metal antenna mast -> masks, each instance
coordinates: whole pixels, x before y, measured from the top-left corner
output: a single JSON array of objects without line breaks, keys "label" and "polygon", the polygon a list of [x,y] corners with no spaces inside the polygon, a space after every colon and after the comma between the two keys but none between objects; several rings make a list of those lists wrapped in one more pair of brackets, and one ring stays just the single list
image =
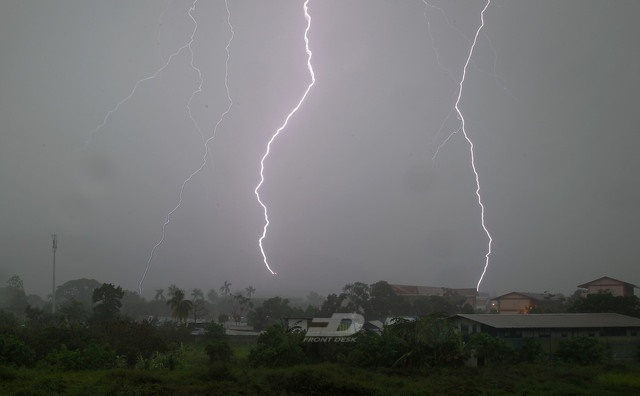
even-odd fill
[{"label": "metal antenna mast", "polygon": [[53,268],[52,289],[52,314],[55,314],[56,306],[56,288],[55,273],[56,266],[55,261],[57,245],[57,236],[56,234],[52,234],[52,238],[53,244],[52,243],[53,257]]}]

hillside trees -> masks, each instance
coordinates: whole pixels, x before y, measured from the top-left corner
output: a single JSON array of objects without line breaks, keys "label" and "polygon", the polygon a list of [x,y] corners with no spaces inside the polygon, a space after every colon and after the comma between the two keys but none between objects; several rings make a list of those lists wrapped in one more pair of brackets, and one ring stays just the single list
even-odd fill
[{"label": "hillside trees", "polygon": [[567,308],[568,312],[585,313],[616,313],[629,316],[640,317],[640,299],[636,296],[615,296],[607,292],[602,292],[595,294],[589,294],[584,298],[575,299],[572,304]]},{"label": "hillside trees", "polygon": [[27,297],[24,291],[23,282],[19,276],[13,275],[6,281],[6,286],[0,288],[0,310],[4,310],[18,317],[22,316],[26,307],[28,306],[28,302]]},{"label": "hillside trees", "polygon": [[95,304],[93,309],[94,311],[94,318],[97,320],[111,320],[116,318],[119,313],[122,306],[121,300],[124,296],[124,292],[120,286],[117,287],[109,283],[105,283],[93,290],[92,301]]}]

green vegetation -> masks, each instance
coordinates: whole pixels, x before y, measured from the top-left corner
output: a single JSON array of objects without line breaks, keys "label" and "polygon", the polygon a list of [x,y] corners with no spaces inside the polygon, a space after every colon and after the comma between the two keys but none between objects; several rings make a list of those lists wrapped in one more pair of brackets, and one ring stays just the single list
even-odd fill
[{"label": "green vegetation", "polygon": [[326,363],[297,365],[285,368],[252,368],[240,361],[226,364],[215,363],[209,364],[203,349],[196,344],[187,348],[180,363],[171,370],[168,363],[130,368],[115,368],[106,370],[52,371],[46,368],[25,369],[0,366],[0,394],[50,395],[55,393],[69,395],[99,395],[122,394],[151,395],[164,394],[183,395],[230,394],[295,395],[318,394],[384,395],[391,394],[414,395],[525,395],[637,395],[640,391],[640,365],[610,366],[597,365],[577,366],[557,363],[549,364],[523,364],[484,368],[446,367],[433,370],[391,369],[364,369],[340,363]]},{"label": "green vegetation", "polygon": [[[212,289],[207,293],[195,288],[187,301],[187,293],[173,284],[164,298],[164,289],[157,289],[154,300],[149,302],[116,286],[86,279],[67,282],[61,289],[61,305],[56,315],[49,314],[45,306],[30,306],[19,278],[13,276],[2,290],[8,310],[0,309],[0,394],[41,395],[59,394],[78,395],[124,394],[147,395],[263,394],[267,395],[298,394],[404,395],[444,394],[453,395],[570,394],[603,395],[640,394],[640,367],[638,363],[606,365],[608,350],[596,338],[580,337],[563,339],[556,356],[546,357],[535,339],[525,339],[518,348],[509,347],[503,340],[481,333],[464,340],[447,318],[447,313],[465,312],[464,300],[454,293],[407,301],[393,294],[385,281],[369,285],[358,282],[346,285],[341,294],[330,294],[325,300],[310,293],[306,309],[280,297],[265,299],[253,309],[252,296],[256,290],[249,286],[244,293],[231,291],[231,284],[226,280],[218,293]],[[326,316],[339,312],[359,312],[372,319],[396,312],[407,314],[421,312],[416,321],[398,318],[381,332],[359,332],[349,342],[305,342],[304,333],[281,326],[281,319],[290,316]],[[227,336],[224,325],[210,322],[193,334],[187,323],[190,318],[225,316],[239,322],[245,312],[256,327],[266,329],[261,335]],[[175,320],[161,323],[150,312],[164,312]],[[465,367],[464,363],[472,356],[485,364],[478,368]],[[131,318],[131,312],[149,312],[145,320]],[[611,303],[609,296],[586,302]]]}]

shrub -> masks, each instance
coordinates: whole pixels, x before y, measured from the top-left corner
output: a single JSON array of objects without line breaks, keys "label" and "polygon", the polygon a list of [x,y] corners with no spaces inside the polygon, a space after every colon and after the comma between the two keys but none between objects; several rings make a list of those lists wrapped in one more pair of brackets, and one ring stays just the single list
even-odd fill
[{"label": "shrub", "polygon": [[135,367],[141,369],[166,369],[173,370],[176,368],[183,368],[186,364],[186,353],[189,347],[182,344],[179,347],[167,352],[156,352],[152,353],[151,356],[147,358],[139,356],[137,361]]},{"label": "shrub", "polygon": [[516,356],[515,351],[503,340],[485,333],[476,333],[471,336],[467,345],[468,350],[475,351],[475,355],[479,360],[479,362],[486,361],[493,363],[502,363],[512,361]]},{"label": "shrub", "polygon": [[229,344],[226,340],[222,341],[218,340],[219,341],[212,341],[206,345],[205,350],[211,362],[229,362],[233,356],[233,352]]},{"label": "shrub", "polygon": [[558,358],[562,361],[570,363],[575,363],[583,365],[603,363],[607,356],[607,348],[602,342],[595,338],[584,336],[576,336],[560,342],[557,353]]},{"label": "shrub", "polygon": [[305,334],[294,332],[286,332],[282,326],[275,325],[270,327],[263,333],[258,338],[256,347],[250,351],[248,359],[253,366],[274,367],[285,367],[305,362],[305,356],[300,344]]},{"label": "shrub", "polygon": [[386,345],[381,335],[371,332],[364,332],[356,335],[356,342],[346,359],[349,364],[361,367],[374,367],[380,365],[384,365],[391,366],[391,365],[395,359],[383,359],[383,351]]},{"label": "shrub", "polygon": [[115,351],[107,344],[92,343],[82,351],[82,359],[83,369],[110,369],[124,366],[126,363],[123,358],[117,356]]},{"label": "shrub", "polygon": [[65,344],[61,344],[60,348],[51,352],[45,357],[44,362],[46,365],[55,370],[66,371],[78,370],[82,368],[82,355],[80,350],[69,350]]},{"label": "shrub", "polygon": [[541,344],[532,338],[526,338],[523,343],[521,347],[516,351],[516,356],[518,361],[523,362],[536,362],[542,360],[545,354]]},{"label": "shrub", "polygon": [[125,366],[124,358],[117,356],[114,350],[107,344],[93,343],[83,350],[71,350],[63,343],[60,348],[49,353],[44,360],[45,365],[55,370],[64,371],[89,370],[109,369]]},{"label": "shrub", "polygon": [[16,337],[12,335],[4,334],[0,334],[0,365],[21,366],[31,366],[35,361],[36,355],[34,350]]},{"label": "shrub", "polygon": [[119,319],[108,322],[96,323],[91,329],[92,333],[96,339],[100,339],[112,346],[117,355],[124,356],[129,366],[134,366],[141,355],[144,358],[150,358],[155,351],[163,352],[168,350],[168,341],[174,341],[177,337],[174,338],[174,327],[168,326],[157,327],[152,323],[147,322],[139,323],[126,319]]}]

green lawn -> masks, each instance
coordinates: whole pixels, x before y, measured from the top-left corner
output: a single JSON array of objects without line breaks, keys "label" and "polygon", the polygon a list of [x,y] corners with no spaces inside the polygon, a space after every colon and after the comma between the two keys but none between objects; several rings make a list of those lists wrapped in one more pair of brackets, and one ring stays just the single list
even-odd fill
[{"label": "green lawn", "polygon": [[161,368],[145,368],[85,371],[55,372],[44,368],[22,369],[0,367],[0,394],[5,395],[160,395],[252,394],[275,395],[334,395],[339,394],[364,395],[542,395],[640,395],[640,364],[617,365],[577,366],[553,363],[508,365],[497,367],[470,368],[462,367],[421,370],[391,369],[362,369],[340,364],[299,365],[294,367],[277,369],[251,368],[246,365],[246,358],[253,343],[233,338],[230,342],[236,358],[231,364],[210,364],[204,350],[204,343],[185,344],[180,350],[175,369]]}]

